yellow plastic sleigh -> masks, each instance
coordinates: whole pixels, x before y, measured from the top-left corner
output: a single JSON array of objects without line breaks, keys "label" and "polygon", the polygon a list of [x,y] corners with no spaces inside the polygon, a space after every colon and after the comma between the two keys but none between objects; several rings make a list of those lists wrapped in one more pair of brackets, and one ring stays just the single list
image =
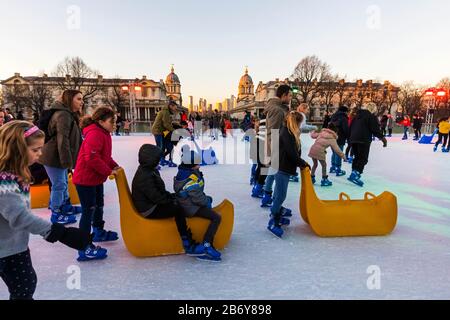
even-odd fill
[{"label": "yellow plastic sleigh", "polygon": [[300,201],[300,213],[304,221],[310,225],[315,234],[321,237],[373,236],[384,236],[390,234],[394,229],[396,225],[398,212],[397,199],[395,195],[387,191],[383,192],[380,196],[376,196],[371,193],[367,192],[363,200],[351,200],[347,194],[341,192],[339,200],[333,201],[320,200],[317,196],[313,186],[309,169],[301,170],[302,183]]},{"label": "yellow plastic sleigh", "polygon": [[[118,191],[120,204],[120,219],[122,236],[127,249],[134,257],[147,257],[180,254],[185,253],[173,218],[157,220],[145,219],[137,212],[132,201],[131,194],[124,170],[120,169],[116,177],[111,177],[111,179],[115,179]],[[214,246],[221,251],[229,242],[232,234],[234,223],[234,206],[230,201],[224,200],[221,204],[213,209],[216,213],[220,214],[222,218],[221,223],[214,239]],[[209,225],[209,221],[201,218],[188,218],[187,223],[192,232],[194,241],[200,242]]]},{"label": "yellow plastic sleigh", "polygon": [[[30,189],[31,204],[31,208],[34,209],[43,208],[47,208],[49,204],[50,196],[50,192],[48,183],[45,183],[37,185],[32,185]],[[71,176],[69,176],[69,180],[68,189],[70,199],[72,204],[80,204],[80,202],[77,191],[75,186],[72,182]]]}]

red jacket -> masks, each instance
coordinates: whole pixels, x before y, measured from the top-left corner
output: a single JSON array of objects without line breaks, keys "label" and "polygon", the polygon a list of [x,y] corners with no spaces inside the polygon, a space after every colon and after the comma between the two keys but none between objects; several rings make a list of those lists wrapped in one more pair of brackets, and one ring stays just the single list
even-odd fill
[{"label": "red jacket", "polygon": [[402,121],[402,125],[405,127],[409,127],[411,126],[411,122],[410,119],[406,118]]},{"label": "red jacket", "polygon": [[92,124],[83,129],[84,140],[83,141],[79,153],[73,177],[73,183],[77,185],[86,186],[95,186],[103,184],[111,174],[113,169],[119,165],[112,159],[112,139],[110,133],[98,125],[96,124]]}]

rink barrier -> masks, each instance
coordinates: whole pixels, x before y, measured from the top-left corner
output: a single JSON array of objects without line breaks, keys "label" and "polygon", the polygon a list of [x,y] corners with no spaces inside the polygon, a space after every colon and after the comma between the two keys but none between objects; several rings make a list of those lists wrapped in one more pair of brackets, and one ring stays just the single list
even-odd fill
[{"label": "rink barrier", "polygon": [[310,225],[314,233],[321,237],[338,237],[361,236],[384,236],[390,234],[396,226],[398,213],[397,199],[395,195],[387,191],[378,196],[367,191],[363,200],[352,200],[346,193],[341,193],[338,200],[320,200],[317,196],[313,186],[309,168],[301,171],[302,184],[301,188],[300,205],[300,212],[301,216],[306,223]]},{"label": "rink barrier", "polygon": [[[142,217],[135,208],[132,199],[126,175],[123,169],[120,169],[115,177],[110,177],[110,179],[115,179],[119,195],[120,209],[120,218],[122,237],[128,251],[135,257],[148,257],[183,254],[184,252],[174,218],[153,220]],[[216,213],[220,214],[222,218],[221,223],[214,239],[214,246],[219,250],[224,249],[230,241],[234,225],[234,205],[228,200],[224,200],[222,203],[213,209]],[[209,219],[195,218],[187,218],[187,223],[192,232],[194,241],[201,242],[209,224]]]},{"label": "rink barrier", "polygon": [[[44,182],[43,184],[33,185],[30,187],[31,207],[32,209],[47,208],[49,204],[50,196],[50,192],[48,182]],[[68,190],[70,199],[72,204],[80,204],[80,202],[76,188],[72,181],[72,177],[70,173],[69,176]]]}]

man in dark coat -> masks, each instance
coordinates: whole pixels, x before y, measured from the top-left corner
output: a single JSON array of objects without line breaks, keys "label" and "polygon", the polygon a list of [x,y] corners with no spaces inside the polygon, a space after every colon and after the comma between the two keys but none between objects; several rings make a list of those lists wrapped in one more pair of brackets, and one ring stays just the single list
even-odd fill
[{"label": "man in dark coat", "polygon": [[413,119],[413,127],[415,135],[414,139],[412,140],[419,140],[421,136],[421,129],[423,124],[423,120],[424,120],[422,116],[418,114],[414,114]]},{"label": "man in dark coat", "polygon": [[351,124],[350,131],[350,139],[355,157],[352,164],[352,173],[348,179],[350,181],[362,187],[365,183],[361,180],[361,176],[368,161],[369,153],[373,135],[378,138],[383,142],[383,146],[387,147],[387,141],[381,132],[380,125],[377,118],[374,114],[377,110],[376,105],[370,104],[366,106],[364,106],[357,113]]}]

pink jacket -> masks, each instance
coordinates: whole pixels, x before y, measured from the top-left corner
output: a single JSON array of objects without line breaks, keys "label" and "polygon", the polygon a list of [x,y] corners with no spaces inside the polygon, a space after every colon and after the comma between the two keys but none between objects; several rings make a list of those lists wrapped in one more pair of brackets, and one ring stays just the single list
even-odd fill
[{"label": "pink jacket", "polygon": [[319,134],[315,131],[311,132],[311,137],[316,140],[312,146],[309,153],[309,157],[314,159],[326,161],[326,148],[330,147],[338,154],[343,157],[344,153],[340,149],[337,143],[337,133],[329,129],[325,128]]},{"label": "pink jacket", "polygon": [[112,150],[112,141],[110,133],[98,125],[96,124],[92,124],[82,130],[85,138],[81,145],[73,177],[73,183],[77,185],[86,186],[95,186],[103,184],[111,174],[113,169],[119,165],[111,158]]}]

